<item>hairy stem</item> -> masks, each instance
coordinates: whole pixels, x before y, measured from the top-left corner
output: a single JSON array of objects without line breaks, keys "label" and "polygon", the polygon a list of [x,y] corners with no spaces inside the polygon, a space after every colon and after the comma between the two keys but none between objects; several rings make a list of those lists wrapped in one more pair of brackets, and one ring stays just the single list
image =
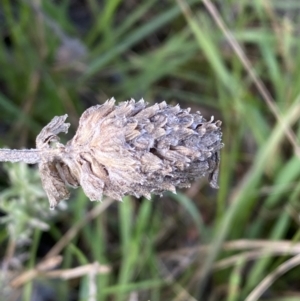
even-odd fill
[{"label": "hairy stem", "polygon": [[12,162],[20,162],[20,161],[24,162],[28,164],[35,164],[40,162],[41,160],[41,151],[37,149],[24,149],[22,150],[0,149],[0,161],[5,162],[9,161]]}]

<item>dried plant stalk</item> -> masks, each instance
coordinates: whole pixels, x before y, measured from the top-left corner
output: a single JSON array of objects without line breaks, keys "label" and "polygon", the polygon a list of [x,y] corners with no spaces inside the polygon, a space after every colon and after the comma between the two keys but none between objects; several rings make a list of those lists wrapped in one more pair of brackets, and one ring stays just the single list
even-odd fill
[{"label": "dried plant stalk", "polygon": [[0,150],[0,161],[23,161],[30,164],[38,163],[43,186],[48,196],[51,208],[55,207],[59,201],[70,198],[67,186],[75,188],[81,186],[88,197],[92,200],[101,200],[103,194],[119,200],[125,195],[143,196],[149,199],[151,193],[160,195],[167,190],[175,192],[175,187],[189,187],[191,182],[200,177],[208,175],[211,187],[218,188],[217,182],[220,156],[219,152],[222,147],[221,121],[206,121],[199,112],[191,114],[189,109],[181,109],[179,105],[175,106],[169,106],[164,102],[147,107],[143,99],[138,102],[131,100],[115,106],[115,100],[111,99],[103,104],[91,107],[82,114],[76,134],[66,145],[61,144],[57,135],[62,132],[68,132],[69,124],[65,122],[67,115],[56,117],[41,131],[36,140],[36,149],[22,150],[14,150],[4,149]]}]

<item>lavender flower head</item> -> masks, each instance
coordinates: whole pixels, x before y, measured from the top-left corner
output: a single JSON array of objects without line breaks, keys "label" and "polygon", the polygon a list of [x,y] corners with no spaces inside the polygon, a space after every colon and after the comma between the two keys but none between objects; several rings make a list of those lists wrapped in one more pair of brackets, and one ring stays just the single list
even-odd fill
[{"label": "lavender flower head", "polygon": [[189,187],[191,182],[200,177],[208,175],[210,184],[214,188],[218,188],[217,182],[220,157],[220,150],[223,146],[222,142],[221,121],[205,120],[200,112],[190,113],[190,109],[181,109],[179,105],[173,106],[168,105],[164,102],[147,107],[143,99],[137,102],[133,100],[120,103],[117,107],[113,98],[101,105],[97,105],[88,109],[82,114],[76,134],[66,145],[61,144],[57,135],[61,132],[67,132],[69,124],[65,122],[67,115],[56,117],[41,131],[36,140],[37,149],[25,150],[13,150],[1,149],[0,154],[0,161],[24,161],[31,164],[38,163],[43,186],[48,196],[51,208],[55,207],[61,200],[70,198],[67,186],[75,188],[81,186],[90,200],[101,200],[103,195],[120,200],[125,195],[143,196],[149,199],[151,194],[161,195],[166,190],[175,192],[177,188]]}]

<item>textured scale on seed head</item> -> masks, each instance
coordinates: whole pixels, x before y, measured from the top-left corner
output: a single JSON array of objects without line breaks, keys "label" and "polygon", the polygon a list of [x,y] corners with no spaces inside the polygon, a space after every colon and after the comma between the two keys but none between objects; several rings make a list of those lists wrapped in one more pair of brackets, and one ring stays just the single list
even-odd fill
[{"label": "textured scale on seed head", "polygon": [[58,133],[68,132],[69,124],[65,122],[67,115],[54,117],[50,123],[42,129],[36,140],[36,149],[24,150],[17,150],[1,149],[0,154],[0,161],[23,161],[30,164],[38,163],[43,187],[48,195],[51,209],[55,207],[60,201],[69,198],[68,186],[75,188],[81,186],[90,200],[101,200],[103,195],[120,200],[125,195],[150,198],[151,193],[160,195],[167,190],[176,193],[176,187],[182,188],[189,187],[191,182],[200,177],[208,175],[210,184],[214,188],[218,188],[217,182],[220,156],[220,150],[223,146],[222,142],[221,121],[206,120],[199,112],[190,113],[190,109],[181,109],[179,105],[173,106],[163,102],[148,106],[143,99],[137,102],[130,100],[116,106],[113,98],[103,104],[91,107],[82,114],[76,134],[66,145],[59,143]]}]

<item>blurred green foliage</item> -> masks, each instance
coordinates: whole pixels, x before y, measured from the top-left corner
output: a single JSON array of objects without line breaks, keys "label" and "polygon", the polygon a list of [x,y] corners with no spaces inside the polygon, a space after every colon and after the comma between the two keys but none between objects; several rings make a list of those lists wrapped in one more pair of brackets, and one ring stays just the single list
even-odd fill
[{"label": "blurred green foliage", "polygon": [[[103,204],[90,203],[79,188],[66,205],[62,204],[53,215],[48,210],[48,204],[35,169],[19,164],[5,166],[0,175],[0,259],[3,266],[0,274],[7,279],[10,272],[14,272],[13,278],[37,266],[57,242],[67,242],[58,252],[62,257],[61,269],[70,269],[96,262],[111,266],[111,272],[92,276],[92,272],[71,280],[51,280],[45,276],[30,278],[13,290],[23,301],[37,300],[152,300],[203,300],[250,301],[249,293],[258,288],[264,278],[286,262],[293,253],[280,251],[281,241],[286,240],[298,247],[299,229],[300,159],[286,136],[285,126],[291,127],[298,140],[300,107],[300,38],[300,1],[233,0],[213,2],[223,20],[244,51],[253,68],[272,96],[285,125],[277,121],[229,42],[200,0],[163,1],[75,0],[46,1],[38,0],[1,0],[0,5],[0,144],[13,148],[34,147],[35,136],[53,116],[68,113],[71,124],[70,136],[61,138],[67,140],[75,131],[79,117],[85,108],[100,103],[113,96],[119,101],[143,98],[149,102],[165,101],[199,110],[208,118],[212,115],[223,121],[224,142],[218,192],[212,191],[202,180],[194,184],[189,190],[148,201],[126,197],[123,203],[112,203],[94,216],[88,215]],[[300,268],[296,267],[283,275],[270,286],[262,290],[259,300],[286,301],[298,300],[300,292],[299,279]],[[219,260],[234,258],[238,258],[224,268],[218,268]],[[245,247],[221,247],[230,241],[238,242]],[[6,291],[5,300],[16,300]],[[257,255],[251,258],[248,251],[257,251]],[[270,247],[273,241],[279,242],[278,247]],[[254,247],[258,239],[263,247]],[[70,237],[64,234],[72,232]]]}]

